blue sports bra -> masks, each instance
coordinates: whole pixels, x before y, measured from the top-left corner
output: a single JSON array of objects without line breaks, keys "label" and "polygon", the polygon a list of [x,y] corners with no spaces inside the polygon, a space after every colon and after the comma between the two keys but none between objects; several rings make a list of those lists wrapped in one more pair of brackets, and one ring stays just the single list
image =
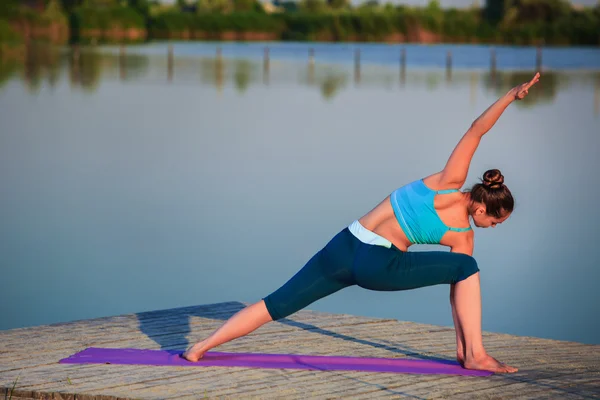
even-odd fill
[{"label": "blue sports bra", "polygon": [[449,227],[443,223],[434,207],[434,198],[436,194],[456,193],[458,190],[454,189],[435,191],[429,188],[424,184],[423,179],[420,179],[397,189],[390,196],[392,206],[397,220],[411,243],[416,244],[439,244],[444,234],[449,230],[459,232],[469,231],[472,227],[462,228],[457,228]]}]

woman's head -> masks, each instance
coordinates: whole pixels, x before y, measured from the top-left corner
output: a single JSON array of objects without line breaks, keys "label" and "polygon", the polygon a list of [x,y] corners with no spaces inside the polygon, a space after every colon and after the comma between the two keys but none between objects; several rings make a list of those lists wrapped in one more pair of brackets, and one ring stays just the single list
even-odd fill
[{"label": "woman's head", "polygon": [[475,184],[469,191],[470,196],[469,213],[471,215],[476,226],[486,228],[501,223],[507,219],[513,211],[514,205],[514,200],[510,191],[504,184],[504,177],[498,169],[491,169],[484,173],[481,183]]}]

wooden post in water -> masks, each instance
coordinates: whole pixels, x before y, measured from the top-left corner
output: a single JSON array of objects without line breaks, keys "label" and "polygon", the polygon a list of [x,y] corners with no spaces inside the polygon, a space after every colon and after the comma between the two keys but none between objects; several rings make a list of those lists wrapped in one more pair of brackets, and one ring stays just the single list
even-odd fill
[{"label": "wooden post in water", "polygon": [[269,48],[265,46],[264,50],[263,71],[263,83],[268,84],[269,72],[270,61],[269,52]]},{"label": "wooden post in water", "polygon": [[80,48],[79,44],[74,44],[72,48],[72,53],[71,64],[73,79],[76,83],[80,83]]},{"label": "wooden post in water", "polygon": [[36,62],[35,57],[32,50],[32,41],[29,37],[25,40],[24,47],[25,45],[23,56],[24,54],[24,70],[23,77],[24,81],[28,84],[32,83],[33,79],[36,75],[35,62]]},{"label": "wooden post in water", "polygon": [[446,57],[446,75],[447,81],[451,81],[452,65],[452,55],[451,51],[448,51]]},{"label": "wooden post in water", "polygon": [[497,63],[496,56],[496,52],[494,48],[491,48],[490,53],[490,71],[492,82],[495,82],[496,74],[496,69]]},{"label": "wooden post in water", "polygon": [[168,80],[172,82],[173,77],[174,61],[174,54],[173,45],[169,43],[168,50]]},{"label": "wooden post in water", "polygon": [[126,78],[126,69],[125,60],[126,54],[125,45],[121,44],[120,48],[119,59],[119,63],[120,77],[122,80]]},{"label": "wooden post in water", "polygon": [[541,71],[542,67],[542,49],[541,45],[538,45],[536,51],[536,71]]},{"label": "wooden post in water", "polygon": [[311,84],[314,82],[314,70],[315,66],[314,53],[314,49],[310,47],[309,52],[308,75],[308,83]]},{"label": "wooden post in water", "polygon": [[470,71],[470,102],[473,107],[476,103],[477,85],[477,76],[476,72],[472,71],[471,73]]},{"label": "wooden post in water", "polygon": [[403,86],[405,82],[406,66],[406,49],[402,47],[400,57],[400,82]]},{"label": "wooden post in water", "polygon": [[596,116],[600,115],[600,77],[599,75],[596,79],[594,93],[594,115]]},{"label": "wooden post in water", "polygon": [[356,83],[360,82],[360,49],[356,49],[355,52],[354,74],[355,80]]},{"label": "wooden post in water", "polygon": [[224,68],[222,56],[222,51],[220,46],[218,46],[216,51],[215,72],[215,80],[217,87],[218,93],[222,92],[224,81]]},{"label": "wooden post in water", "polygon": [[74,44],[72,47],[72,57],[74,61],[78,61],[80,57],[80,48],[79,44]]}]

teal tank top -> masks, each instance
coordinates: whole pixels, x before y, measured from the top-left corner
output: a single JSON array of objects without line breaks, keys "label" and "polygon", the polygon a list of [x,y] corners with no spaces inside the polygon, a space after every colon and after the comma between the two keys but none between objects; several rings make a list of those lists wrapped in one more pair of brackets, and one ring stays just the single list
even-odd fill
[{"label": "teal tank top", "polygon": [[422,179],[420,179],[397,189],[390,196],[392,206],[397,220],[411,243],[416,244],[439,244],[444,234],[449,230],[459,232],[471,230],[471,227],[463,228],[457,228],[449,227],[443,223],[434,207],[434,198],[436,194],[443,194],[456,192],[459,190],[455,189],[436,191],[432,190],[425,185]]}]

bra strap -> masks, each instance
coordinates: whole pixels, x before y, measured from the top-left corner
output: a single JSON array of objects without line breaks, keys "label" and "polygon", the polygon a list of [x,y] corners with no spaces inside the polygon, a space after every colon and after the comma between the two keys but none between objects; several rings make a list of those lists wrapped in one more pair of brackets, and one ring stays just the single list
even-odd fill
[{"label": "bra strap", "polygon": [[468,231],[472,229],[471,227],[461,228],[457,228],[449,227],[449,230],[456,232],[464,232]]},{"label": "bra strap", "polygon": [[447,190],[442,190],[436,191],[436,194],[446,194],[451,193],[458,192],[458,189],[445,189]]}]

